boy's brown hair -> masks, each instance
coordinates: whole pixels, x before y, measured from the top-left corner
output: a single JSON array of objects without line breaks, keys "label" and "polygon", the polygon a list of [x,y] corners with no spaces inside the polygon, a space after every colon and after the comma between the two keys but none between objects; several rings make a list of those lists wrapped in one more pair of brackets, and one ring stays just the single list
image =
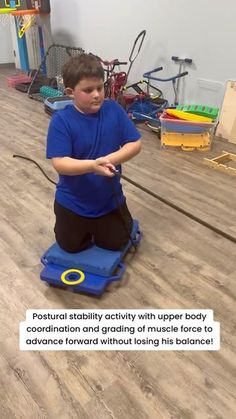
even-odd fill
[{"label": "boy's brown hair", "polygon": [[94,55],[82,53],[82,54],[70,58],[67,63],[63,66],[62,71],[62,75],[65,88],[70,88],[74,89],[79,82],[81,80],[85,78],[98,78],[104,80],[104,70],[99,60]]}]

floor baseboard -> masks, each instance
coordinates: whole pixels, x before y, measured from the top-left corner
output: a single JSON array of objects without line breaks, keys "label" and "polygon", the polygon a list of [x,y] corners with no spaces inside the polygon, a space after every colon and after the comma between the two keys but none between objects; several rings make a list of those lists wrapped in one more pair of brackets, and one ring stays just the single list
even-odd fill
[{"label": "floor baseboard", "polygon": [[0,68],[15,68],[15,63],[0,63]]}]

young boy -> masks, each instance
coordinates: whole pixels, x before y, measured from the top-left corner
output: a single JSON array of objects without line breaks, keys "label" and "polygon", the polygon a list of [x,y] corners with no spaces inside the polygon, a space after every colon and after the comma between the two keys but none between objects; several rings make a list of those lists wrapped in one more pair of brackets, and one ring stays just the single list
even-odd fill
[{"label": "young boy", "polygon": [[72,96],[75,103],[54,114],[49,125],[47,140],[47,158],[52,159],[52,164],[59,175],[54,205],[56,220],[54,231],[57,242],[62,249],[72,253],[80,251],[90,246],[92,240],[97,246],[108,249],[117,250],[123,247],[129,240],[128,232],[132,231],[132,218],[126,204],[119,178],[114,172],[122,170],[120,164],[129,160],[137,154],[141,148],[140,134],[123,109],[115,101],[108,99],[104,100],[104,72],[100,62],[91,54],[80,54],[79,56],[73,57],[64,65],[62,73],[66,94]]}]

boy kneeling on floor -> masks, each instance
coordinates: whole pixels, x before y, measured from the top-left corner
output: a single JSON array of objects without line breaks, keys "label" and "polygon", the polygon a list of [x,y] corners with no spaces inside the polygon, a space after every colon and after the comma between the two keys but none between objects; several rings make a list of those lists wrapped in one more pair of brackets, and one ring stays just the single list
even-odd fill
[{"label": "boy kneeling on floor", "polygon": [[99,247],[112,250],[120,250],[129,240],[128,232],[132,230],[132,217],[127,206],[120,181],[120,176],[115,175],[116,171],[121,172],[121,164],[129,160],[139,153],[141,148],[140,134],[121,106],[113,100],[104,98],[104,70],[97,58],[89,54],[82,54],[72,58],[64,65],[62,73],[66,94],[73,97],[74,103],[53,114],[49,127],[47,138],[47,158],[52,159],[52,164],[59,175],[54,204],[54,209],[56,220],[54,229],[56,240],[60,247],[67,252],[74,253],[88,248],[92,242]]}]

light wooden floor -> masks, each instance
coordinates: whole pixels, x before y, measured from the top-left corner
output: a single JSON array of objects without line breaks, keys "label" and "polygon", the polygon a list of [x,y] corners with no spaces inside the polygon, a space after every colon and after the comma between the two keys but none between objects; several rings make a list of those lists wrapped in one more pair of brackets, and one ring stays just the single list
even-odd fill
[{"label": "light wooden floor", "polygon": [[[135,258],[128,257],[127,273],[121,283],[110,289],[100,298],[72,293],[48,287],[39,278],[41,268],[40,257],[54,240],[53,231],[54,218],[52,208],[54,188],[33,164],[12,158],[12,154],[22,154],[37,160],[52,178],[56,176],[45,157],[45,138],[49,119],[44,112],[41,104],[14,90],[6,87],[5,76],[10,70],[0,68],[0,205],[1,209],[0,228],[1,282],[0,322],[1,326],[0,367],[0,417],[9,419],[16,418],[33,419],[37,418],[64,419],[74,418],[87,419],[234,419],[236,410],[235,387],[236,367],[235,340],[236,245],[177,212],[124,181],[124,187],[129,205],[135,218],[139,218],[144,234],[142,244]],[[18,328],[28,308],[96,309],[127,308],[180,308],[213,309],[214,319],[221,323],[221,350],[217,352],[150,351],[82,352],[69,351],[55,352],[20,352],[18,348]],[[215,140],[211,152],[203,153],[160,149],[160,143],[155,134],[143,129],[143,151],[133,161],[125,165],[124,173],[132,179],[208,222],[236,237],[236,219],[235,178],[218,172],[202,164],[204,156],[218,156],[223,149],[236,153],[236,146]]]}]

